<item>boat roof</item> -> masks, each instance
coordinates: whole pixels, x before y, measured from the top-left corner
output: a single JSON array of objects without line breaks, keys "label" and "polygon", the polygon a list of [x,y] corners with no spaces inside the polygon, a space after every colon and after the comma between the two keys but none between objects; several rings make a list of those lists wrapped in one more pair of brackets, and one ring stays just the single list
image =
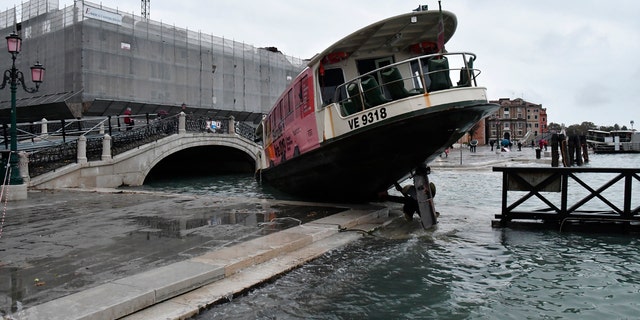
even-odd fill
[{"label": "boat roof", "polygon": [[309,61],[308,66],[312,66],[319,62],[322,58],[331,53],[345,52],[351,57],[354,53],[363,52],[374,52],[378,50],[397,51],[405,50],[412,45],[424,42],[437,42],[438,24],[441,13],[444,25],[444,38],[445,44],[453,35],[457,27],[457,19],[455,15],[448,11],[430,10],[432,11],[416,11],[392,17],[376,22],[361,29],[349,35],[335,43],[321,53],[316,55]]}]

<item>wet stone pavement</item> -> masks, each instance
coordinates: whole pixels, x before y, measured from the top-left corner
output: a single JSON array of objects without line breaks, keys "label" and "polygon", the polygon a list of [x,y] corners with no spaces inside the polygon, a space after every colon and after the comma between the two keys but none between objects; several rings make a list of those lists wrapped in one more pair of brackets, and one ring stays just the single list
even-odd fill
[{"label": "wet stone pavement", "polygon": [[232,198],[221,198],[118,191],[102,192],[65,190],[61,191],[29,191],[28,200],[11,202],[5,208],[3,203],[4,219],[0,241],[0,317],[30,307],[105,283],[116,278],[121,278],[198,256],[215,249],[233,245],[346,210],[344,207],[262,199]]}]

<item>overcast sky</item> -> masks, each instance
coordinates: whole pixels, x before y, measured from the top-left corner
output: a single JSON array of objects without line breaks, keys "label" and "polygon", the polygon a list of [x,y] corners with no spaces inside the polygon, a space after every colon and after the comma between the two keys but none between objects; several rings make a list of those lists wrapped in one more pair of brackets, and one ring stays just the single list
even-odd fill
[{"label": "overcast sky", "polygon": [[[442,0],[442,9],[454,12],[458,19],[457,32],[446,46],[447,51],[465,51],[477,53],[478,58],[473,66],[483,71],[478,80],[480,85],[487,87],[489,99],[520,98],[547,108],[548,121],[570,125],[587,121],[606,126],[615,124],[630,127],[630,121],[635,120],[634,128],[640,128],[640,57],[632,55],[640,53],[640,0],[578,1]],[[401,0],[271,0],[267,1],[249,0],[183,1],[152,0],[150,10],[151,19],[217,36],[228,38],[258,47],[275,46],[285,54],[301,58],[309,58],[343,37],[375,21],[410,11],[420,4],[427,4],[432,9],[437,9],[439,3],[435,0],[421,2]],[[140,15],[141,0],[102,0],[104,6]],[[60,7],[72,4],[74,0],[60,0]]]}]

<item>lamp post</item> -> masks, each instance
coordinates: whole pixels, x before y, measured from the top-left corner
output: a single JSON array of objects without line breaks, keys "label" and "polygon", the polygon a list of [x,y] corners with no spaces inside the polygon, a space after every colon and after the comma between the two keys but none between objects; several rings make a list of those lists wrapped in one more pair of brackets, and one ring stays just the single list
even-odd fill
[{"label": "lamp post", "polygon": [[502,150],[502,140],[500,136],[500,127],[501,123],[499,119],[496,122],[496,126],[497,140],[496,138],[497,146],[497,150],[496,148],[497,153],[501,152]]},{"label": "lamp post", "polygon": [[38,62],[30,68],[31,72],[32,80],[35,84],[35,88],[27,88],[24,79],[23,73],[16,68],[16,60],[17,56],[20,52],[22,39],[14,31],[8,36],[6,38],[8,51],[11,55],[12,59],[12,67],[4,72],[3,80],[0,89],[4,89],[8,81],[10,85],[11,99],[11,104],[10,151],[9,161],[10,169],[9,185],[18,185],[23,184],[22,178],[20,174],[18,166],[17,143],[17,137],[16,96],[18,84],[20,84],[26,92],[31,93],[38,91],[40,83],[42,82],[45,68]]}]

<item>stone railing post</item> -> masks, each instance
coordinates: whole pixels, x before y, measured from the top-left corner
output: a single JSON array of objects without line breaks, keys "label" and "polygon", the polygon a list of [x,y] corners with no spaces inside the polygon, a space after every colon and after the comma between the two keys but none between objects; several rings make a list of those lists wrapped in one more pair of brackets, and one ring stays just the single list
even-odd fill
[{"label": "stone railing post", "polygon": [[179,117],[179,127],[178,134],[185,134],[186,132],[186,115],[184,112],[180,112]]},{"label": "stone railing post", "polygon": [[41,128],[41,134],[42,136],[46,136],[48,132],[48,120],[46,118],[42,118],[41,123],[42,121]]},{"label": "stone railing post", "polygon": [[77,143],[77,160],[78,164],[86,164],[87,162],[86,151],[87,141],[86,136],[83,135],[78,138]]},{"label": "stone railing post", "polygon": [[103,138],[103,150],[101,159],[104,161],[110,160],[112,159],[111,144],[111,137],[109,134],[105,134]]},{"label": "stone railing post", "polygon": [[234,116],[230,116],[228,122],[229,120],[228,126],[229,130],[229,134],[235,134],[235,118]]},{"label": "stone railing post", "polygon": [[24,183],[28,185],[30,180],[28,162],[29,164],[29,157],[28,153],[24,151],[19,151],[21,152],[18,152],[19,157],[19,161],[18,165],[20,173],[21,176],[24,182]]}]

